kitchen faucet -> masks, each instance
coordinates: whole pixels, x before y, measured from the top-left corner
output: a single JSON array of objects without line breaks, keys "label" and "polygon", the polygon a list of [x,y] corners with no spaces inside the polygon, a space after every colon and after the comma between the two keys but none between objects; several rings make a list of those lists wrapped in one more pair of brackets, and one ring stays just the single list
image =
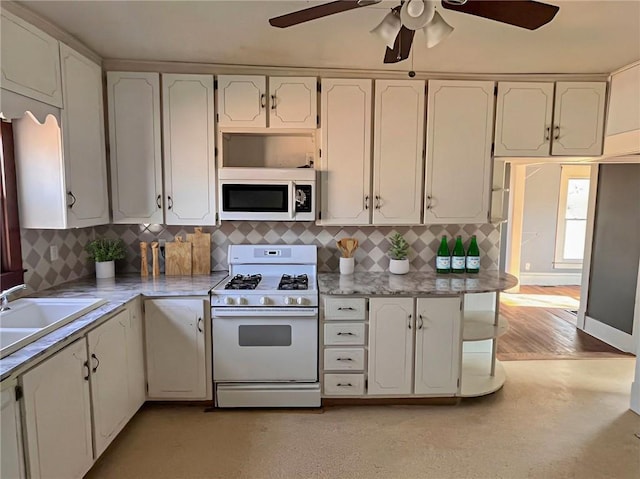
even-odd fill
[{"label": "kitchen faucet", "polygon": [[26,289],[26,284],[20,284],[3,291],[0,294],[0,312],[10,309],[8,306],[8,296],[11,294],[16,292],[20,290]]}]

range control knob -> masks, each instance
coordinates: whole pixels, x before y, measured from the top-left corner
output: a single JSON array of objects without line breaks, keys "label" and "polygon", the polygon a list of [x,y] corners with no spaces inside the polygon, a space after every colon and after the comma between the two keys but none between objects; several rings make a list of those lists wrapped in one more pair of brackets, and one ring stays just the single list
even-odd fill
[{"label": "range control knob", "polygon": [[260,300],[260,304],[263,305],[269,305],[271,302],[270,298],[266,297],[261,297]]},{"label": "range control knob", "polygon": [[296,303],[299,305],[303,305],[307,303],[307,299],[302,297],[298,297],[296,300]]},{"label": "range control knob", "polygon": [[295,302],[294,298],[290,297],[284,297],[284,304],[286,305],[290,305],[295,304]]},{"label": "range control knob", "polygon": [[225,297],[224,300],[224,304],[231,305],[235,304],[234,303],[234,299],[231,297]]},{"label": "range control knob", "polygon": [[241,305],[245,305],[249,303],[248,302],[246,298],[242,297],[238,297],[237,300],[237,304]]}]

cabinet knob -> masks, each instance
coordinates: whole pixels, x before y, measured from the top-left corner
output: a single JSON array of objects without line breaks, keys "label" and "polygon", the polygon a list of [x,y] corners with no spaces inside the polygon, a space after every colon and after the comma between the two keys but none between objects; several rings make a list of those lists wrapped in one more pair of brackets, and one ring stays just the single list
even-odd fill
[{"label": "cabinet knob", "polygon": [[375,209],[379,210],[380,208],[380,196],[376,195],[375,198],[376,203],[375,204]]},{"label": "cabinet knob", "polygon": [[550,138],[550,128],[548,125],[545,129],[546,131],[545,135],[545,139],[547,142]]},{"label": "cabinet knob", "polygon": [[69,192],[67,194],[71,197],[72,201],[68,206],[70,209],[74,206],[76,202],[76,198],[71,191],[67,191]]},{"label": "cabinet knob", "polygon": [[275,95],[271,95],[271,110],[275,110],[276,108],[276,97]]},{"label": "cabinet knob", "polygon": [[169,196],[167,197],[168,201],[168,209],[171,210],[173,206],[173,200],[171,196]]},{"label": "cabinet knob", "polygon": [[161,201],[161,195],[157,195],[156,202],[157,208],[160,209],[162,208]]},{"label": "cabinet knob", "polygon": [[200,325],[202,324],[203,318],[201,317],[199,317],[197,323],[197,327],[198,331],[202,333],[203,331],[203,330]]},{"label": "cabinet knob", "polygon": [[427,198],[427,202],[426,209],[430,210],[432,207],[432,198],[429,194],[426,198]]},{"label": "cabinet knob", "polygon": [[266,106],[266,96],[265,94],[261,94],[260,99],[260,105],[263,110]]},{"label": "cabinet knob", "polygon": [[364,202],[364,209],[367,210],[369,209],[369,204],[368,206],[369,200],[369,196],[367,195],[365,195]]},{"label": "cabinet knob", "polygon": [[555,135],[554,136],[554,140],[558,140],[560,137],[560,128],[557,124],[554,128]]}]

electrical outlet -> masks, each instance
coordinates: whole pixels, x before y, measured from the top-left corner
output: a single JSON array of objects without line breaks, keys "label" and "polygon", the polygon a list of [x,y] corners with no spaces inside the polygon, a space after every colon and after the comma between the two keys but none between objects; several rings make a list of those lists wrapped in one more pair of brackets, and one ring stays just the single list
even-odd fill
[{"label": "electrical outlet", "polygon": [[531,266],[532,265],[528,262],[526,263],[525,264],[525,270],[528,271],[530,270]]},{"label": "electrical outlet", "polygon": [[58,249],[57,245],[50,245],[50,259],[52,262],[58,259],[59,257],[58,253]]}]

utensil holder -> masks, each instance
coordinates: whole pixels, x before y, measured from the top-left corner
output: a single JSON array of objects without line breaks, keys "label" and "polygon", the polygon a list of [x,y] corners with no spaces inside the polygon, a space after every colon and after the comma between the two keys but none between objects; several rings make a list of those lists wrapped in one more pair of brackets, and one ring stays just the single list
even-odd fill
[{"label": "utensil holder", "polygon": [[353,274],[354,270],[354,258],[352,257],[347,258],[341,257],[340,260],[340,264],[339,266],[340,270],[340,274],[346,275]]}]

